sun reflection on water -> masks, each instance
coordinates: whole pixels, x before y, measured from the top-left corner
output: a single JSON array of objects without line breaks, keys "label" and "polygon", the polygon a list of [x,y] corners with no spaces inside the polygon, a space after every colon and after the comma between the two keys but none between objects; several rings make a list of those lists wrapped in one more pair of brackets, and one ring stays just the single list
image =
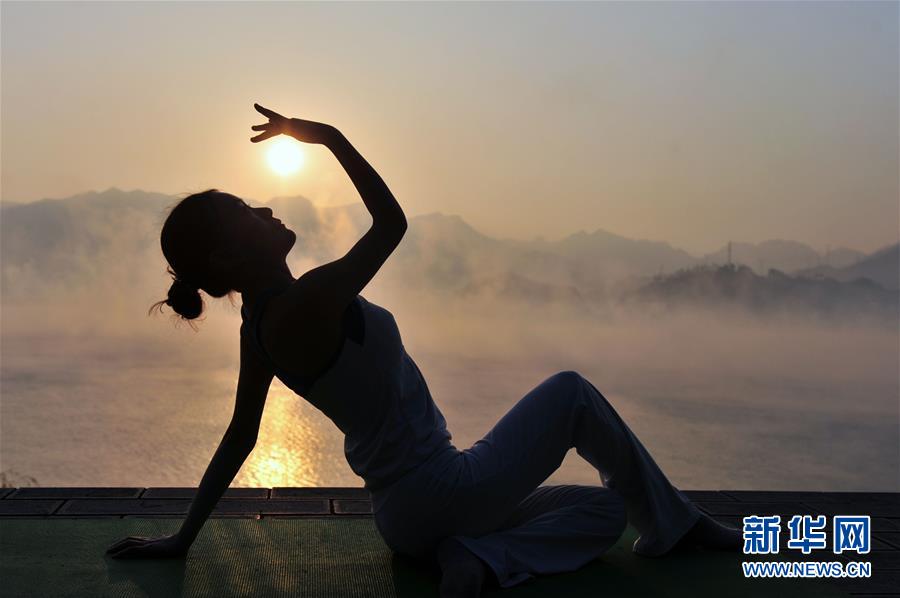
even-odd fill
[{"label": "sun reflection on water", "polygon": [[280,383],[273,383],[267,402],[255,448],[234,480],[233,486],[256,487],[311,486],[327,485],[337,472],[352,475],[342,453],[342,435],[324,415]]}]

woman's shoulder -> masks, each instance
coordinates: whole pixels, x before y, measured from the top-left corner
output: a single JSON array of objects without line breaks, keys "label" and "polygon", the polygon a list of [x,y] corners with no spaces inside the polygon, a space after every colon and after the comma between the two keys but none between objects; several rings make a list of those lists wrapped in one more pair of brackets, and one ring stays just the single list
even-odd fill
[{"label": "woman's shoulder", "polygon": [[276,364],[288,371],[294,371],[302,375],[316,372],[322,363],[326,362],[340,345],[342,340],[341,315],[316,309],[315,303],[304,302],[302,295],[289,290],[271,297],[259,316],[257,333],[265,351]]}]

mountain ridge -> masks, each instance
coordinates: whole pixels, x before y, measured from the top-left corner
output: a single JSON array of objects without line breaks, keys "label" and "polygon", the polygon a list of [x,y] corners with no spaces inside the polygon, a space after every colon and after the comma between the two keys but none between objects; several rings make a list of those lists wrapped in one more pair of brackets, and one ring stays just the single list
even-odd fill
[{"label": "mountain ridge", "polygon": [[[604,303],[611,295],[646,284],[654,277],[681,271],[720,260],[716,252],[698,258],[666,242],[624,237],[603,229],[576,232],[556,241],[499,239],[480,232],[459,215],[434,211],[409,217],[410,226],[402,243],[382,269],[378,278],[390,284],[472,296],[490,295],[506,300],[515,298],[532,303],[566,302],[576,306],[593,301]],[[62,199],[48,199],[26,204],[0,204],[0,247],[3,256],[0,282],[7,294],[27,296],[29,288],[46,290],[56,284],[92,287],[100,280],[156,294],[166,285],[165,266],[159,246],[159,231],[168,209],[181,198],[139,190],[124,191],[113,187],[102,192],[89,192]],[[341,257],[372,224],[364,203],[319,207],[302,195],[274,198],[268,204],[287,225],[297,232],[297,242],[288,260],[292,267],[303,268]],[[788,266],[817,253],[802,243],[781,239],[755,244],[733,244],[733,259],[755,248],[777,265],[777,249],[786,247]],[[852,264],[877,283],[889,289],[891,260],[881,260],[879,251]],[[825,278],[830,272],[818,271],[807,276]]]},{"label": "mountain ridge", "polygon": [[[613,240],[654,244],[667,247],[705,263],[721,258],[722,263],[728,262],[726,258],[728,243],[724,243],[719,249],[708,253],[695,254],[675,246],[668,241],[651,239],[626,237],[602,228],[590,230],[582,229],[565,235],[554,241],[539,237],[527,239],[500,237],[492,237],[480,231],[470,224],[459,214],[449,214],[436,210],[408,216],[410,220],[426,217],[441,217],[457,219],[478,234],[498,241],[538,246],[545,244],[555,244],[585,237],[596,239],[601,236]],[[181,195],[171,195],[159,192],[138,189],[124,190],[114,185],[102,191],[86,191],[65,197],[43,198],[35,201],[23,202],[12,200],[0,200],[0,209],[23,207],[45,202],[65,202],[73,200],[77,202],[90,202],[92,198],[111,198],[117,195],[142,196],[176,202],[181,199]],[[843,267],[848,260],[847,253],[855,260],[885,249],[876,250],[869,254],[848,247],[837,247],[825,252],[819,252],[805,242],[779,238],[772,238],[757,243],[738,241],[732,241],[732,249],[735,254],[742,248],[759,248],[779,244],[789,244],[807,249],[819,259],[824,260],[836,254],[841,255],[839,267]],[[308,204],[318,210],[340,212],[359,212],[369,217],[363,202],[353,202],[333,205],[317,206],[308,197],[298,194],[294,195],[275,196],[267,201],[248,200],[247,202],[284,208],[294,201],[300,201]],[[777,268],[788,271],[793,268]],[[891,243],[884,247],[890,247],[895,244]],[[754,264],[747,263],[752,268]]]}]

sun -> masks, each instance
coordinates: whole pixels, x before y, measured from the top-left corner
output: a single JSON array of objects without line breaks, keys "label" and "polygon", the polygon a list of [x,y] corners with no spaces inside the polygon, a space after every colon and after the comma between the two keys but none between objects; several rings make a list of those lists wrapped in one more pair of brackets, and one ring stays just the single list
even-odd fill
[{"label": "sun", "polygon": [[274,140],[267,153],[267,160],[271,169],[281,176],[286,176],[292,174],[300,169],[304,162],[304,154],[299,143],[294,140],[284,137]]}]

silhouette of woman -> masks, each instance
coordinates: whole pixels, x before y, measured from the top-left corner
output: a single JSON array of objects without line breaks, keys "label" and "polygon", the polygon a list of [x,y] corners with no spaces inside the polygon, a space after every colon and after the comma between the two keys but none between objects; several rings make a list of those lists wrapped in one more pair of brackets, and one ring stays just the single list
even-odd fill
[{"label": "silhouette of woman", "polygon": [[[161,246],[175,278],[164,303],[188,320],[200,316],[204,305],[197,289],[217,298],[237,289],[243,299],[238,388],[232,421],[202,480],[180,532],[160,539],[129,537],[114,544],[107,552],[121,558],[183,557],[215,505],[254,447],[269,386],[274,376],[325,413],[345,435],[345,457],[371,493],[375,524],[391,549],[441,566],[441,596],[478,596],[485,580],[509,588],[535,575],[573,570],[598,557],[615,543],[629,521],[640,533],[633,552],[650,556],[661,556],[677,546],[695,544],[722,549],[738,549],[739,532],[714,522],[671,485],[647,451],[597,388],[574,371],[557,372],[528,393],[480,440],[468,449],[458,450],[416,364],[405,351],[393,314],[359,295],[401,241],[408,226],[403,211],[379,175],[334,126],[286,117],[258,105],[254,106],[270,121],[253,127],[255,143],[280,134],[329,147],[346,171],[372,216],[372,226],[344,257],[294,278],[285,260],[297,237],[265,207],[253,208],[237,197],[213,189],[187,197],[171,210],[161,232]],[[572,447],[598,471],[604,486],[539,486],[559,465]]]}]

